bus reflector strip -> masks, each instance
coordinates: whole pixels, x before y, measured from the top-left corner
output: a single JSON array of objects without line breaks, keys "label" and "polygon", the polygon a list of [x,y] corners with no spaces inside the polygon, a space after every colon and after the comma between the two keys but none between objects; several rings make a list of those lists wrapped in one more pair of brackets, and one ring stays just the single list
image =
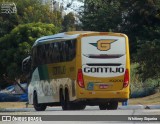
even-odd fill
[{"label": "bus reflector strip", "polygon": [[92,66],[121,66],[123,64],[119,63],[88,63],[85,65]]},{"label": "bus reflector strip", "polygon": [[94,54],[87,54],[83,56],[86,56],[84,57],[92,58],[105,59],[110,59],[119,58],[123,56],[123,54],[109,54],[111,55],[105,54],[98,54],[100,55]]},{"label": "bus reflector strip", "polygon": [[125,71],[124,80],[123,87],[126,88],[128,86],[129,82],[129,70],[127,68]]},{"label": "bus reflector strip", "polygon": [[84,88],[84,83],[83,76],[82,69],[78,69],[77,79],[78,85],[82,88]]}]

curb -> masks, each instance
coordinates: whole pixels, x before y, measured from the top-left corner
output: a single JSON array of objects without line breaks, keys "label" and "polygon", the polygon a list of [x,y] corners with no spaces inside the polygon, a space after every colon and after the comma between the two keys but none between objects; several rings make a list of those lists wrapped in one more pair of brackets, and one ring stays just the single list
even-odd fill
[{"label": "curb", "polygon": [[160,109],[160,105],[148,105],[144,108],[147,109]]},{"label": "curb", "polygon": [[127,106],[119,106],[118,109],[126,110],[130,110],[141,109],[145,109],[145,106],[141,105],[129,105]]}]

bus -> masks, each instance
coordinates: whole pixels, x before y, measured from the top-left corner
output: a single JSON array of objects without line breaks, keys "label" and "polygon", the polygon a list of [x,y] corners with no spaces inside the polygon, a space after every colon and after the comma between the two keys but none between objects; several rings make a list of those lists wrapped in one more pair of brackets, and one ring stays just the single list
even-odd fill
[{"label": "bus", "polygon": [[87,105],[94,106],[99,106],[99,110],[115,110],[118,106],[118,102],[124,102],[129,99],[130,75],[130,62],[129,47],[128,38],[125,34],[121,33],[103,32],[81,31],[73,31],[71,32],[66,32],[53,35],[49,36],[45,36],[40,38],[36,40],[32,47],[30,58],[31,62],[31,68],[30,75],[31,73],[28,89],[28,98],[29,104],[33,104],[35,110],[40,111],[44,111],[47,106],[62,106],[62,110],[83,110]]}]

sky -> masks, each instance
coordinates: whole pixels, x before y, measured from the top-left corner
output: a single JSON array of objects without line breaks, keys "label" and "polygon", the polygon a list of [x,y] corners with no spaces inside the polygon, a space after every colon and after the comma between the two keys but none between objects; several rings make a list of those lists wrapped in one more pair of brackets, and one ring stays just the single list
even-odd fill
[{"label": "sky", "polygon": [[79,11],[78,10],[82,5],[83,7],[83,3],[76,0],[73,1],[72,5],[68,8],[66,7],[69,2],[70,4],[72,0],[55,0],[61,3],[63,3],[63,4],[65,8],[65,12],[67,13],[71,12],[78,13],[75,11]]}]

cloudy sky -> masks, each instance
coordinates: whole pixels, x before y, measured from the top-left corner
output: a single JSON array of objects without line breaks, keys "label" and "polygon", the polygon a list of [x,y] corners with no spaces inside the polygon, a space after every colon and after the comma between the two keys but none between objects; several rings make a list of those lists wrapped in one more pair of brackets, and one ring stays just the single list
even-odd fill
[{"label": "cloudy sky", "polygon": [[79,6],[83,6],[83,3],[76,0],[73,1],[72,5],[68,8],[67,9],[67,5],[69,2],[70,4],[72,0],[55,0],[61,3],[63,3],[63,4],[65,8],[65,10],[68,14],[68,12],[73,11],[75,12],[79,10],[78,9],[81,7]]}]

